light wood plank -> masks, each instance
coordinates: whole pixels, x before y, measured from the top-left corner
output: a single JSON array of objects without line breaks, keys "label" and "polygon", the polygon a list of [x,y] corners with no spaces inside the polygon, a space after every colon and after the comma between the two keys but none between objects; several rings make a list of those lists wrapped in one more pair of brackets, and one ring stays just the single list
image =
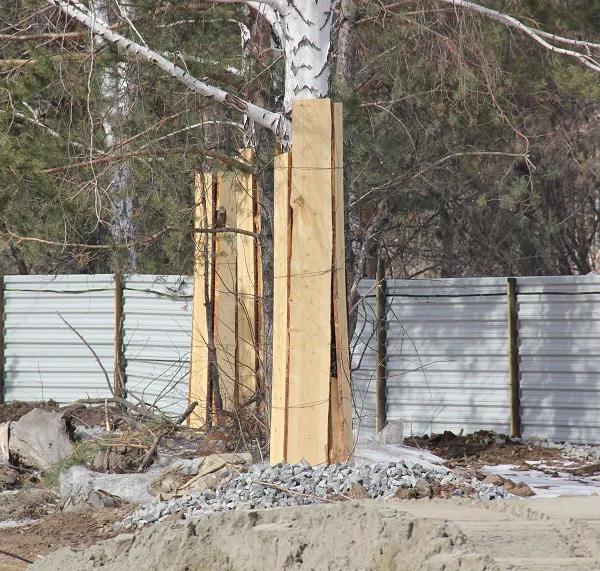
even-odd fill
[{"label": "light wood plank", "polygon": [[335,221],[334,225],[336,250],[335,254],[334,287],[334,323],[336,342],[337,368],[338,374],[337,391],[332,392],[332,396],[338,399],[339,429],[339,447],[334,456],[333,461],[345,461],[352,458],[353,443],[352,430],[352,405],[349,338],[348,331],[348,316],[346,282],[346,261],[344,229],[343,142],[343,113],[342,104],[334,103],[333,122],[334,154],[333,158],[334,174],[333,194],[335,213]]},{"label": "light wood plank", "polygon": [[[234,411],[239,398],[236,374],[236,290],[237,286],[236,253],[237,246],[236,235],[232,233],[220,233],[216,235],[215,280],[215,343],[219,376],[219,384],[224,411]],[[219,176],[219,182],[217,190],[217,211],[223,207],[226,211],[226,218],[225,227],[234,227],[237,222],[237,192],[239,185],[236,173],[224,173]]]},{"label": "light wood plank", "polygon": [[288,319],[289,278],[288,259],[290,233],[289,206],[290,187],[289,185],[291,153],[275,156],[274,163],[274,302],[273,325],[273,367],[271,395],[271,415],[270,460],[271,464],[286,461],[287,452],[288,370],[289,344]]},{"label": "light wood plank", "polygon": [[[195,251],[191,349],[190,361],[189,402],[197,401],[198,405],[188,420],[189,427],[198,428],[205,425],[207,421],[208,406],[209,368],[209,356],[207,343],[208,331],[205,301],[206,289],[211,287],[211,272],[208,266],[208,283],[206,279],[206,270],[209,263],[214,237],[210,234],[195,233],[194,238]],[[195,180],[195,213],[194,228],[199,229],[212,226],[212,213],[214,208],[212,191],[213,177],[209,174],[196,173]],[[206,248],[209,253],[208,260],[206,256]],[[201,197],[205,191],[205,201]],[[205,211],[203,202],[207,203]]]},{"label": "light wood plank", "polygon": [[[256,240],[252,236],[237,234],[237,323],[237,377],[239,385],[239,402],[243,404],[252,398],[256,390],[257,380],[256,376],[258,356],[257,319],[257,298],[258,294],[257,273],[257,255]],[[256,199],[255,177],[250,173],[237,173],[238,186],[236,190],[237,210],[237,228],[251,232],[255,232],[254,215],[254,206]],[[252,149],[245,149],[241,154],[248,162],[253,159]]]},{"label": "light wood plank", "polygon": [[289,382],[289,398],[287,462],[297,462],[303,458],[313,465],[328,462],[329,456],[328,450],[331,348],[331,304],[332,222],[331,171],[332,159],[331,128],[331,104],[329,100],[299,100],[293,102],[293,122],[294,128],[291,204],[292,212],[292,245],[290,265]]}]

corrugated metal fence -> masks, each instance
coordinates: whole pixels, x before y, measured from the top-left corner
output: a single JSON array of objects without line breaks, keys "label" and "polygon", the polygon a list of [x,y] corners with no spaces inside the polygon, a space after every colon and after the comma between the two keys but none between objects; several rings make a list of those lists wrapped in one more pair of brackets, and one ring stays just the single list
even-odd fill
[{"label": "corrugated metal fence", "polygon": [[[387,420],[403,419],[406,433],[419,434],[449,430],[470,432],[484,428],[508,433],[510,429],[510,402],[506,278],[427,280],[387,280]],[[65,276],[8,276],[4,278],[4,401],[54,399],[59,402],[109,396],[105,375],[87,346],[62,320],[66,320],[96,352],[112,384],[114,363],[115,293],[112,275],[73,275]],[[569,277],[517,278],[517,311],[522,435],[600,443],[600,275]],[[184,276],[130,276],[125,280],[123,292],[123,352],[127,387],[136,395],[170,413],[179,414],[187,405],[191,321],[192,279]],[[368,433],[375,429],[376,342],[375,281],[365,279],[360,285],[356,333],[352,345],[355,428]]]},{"label": "corrugated metal fence", "polygon": [[[6,403],[18,400],[35,401],[53,399],[60,403],[86,398],[103,398],[110,395],[104,370],[112,385],[114,374],[115,305],[115,287],[112,275],[64,275],[60,276],[5,276],[4,281],[4,395]],[[191,320],[192,278],[180,276],[130,276],[123,283],[123,342],[124,370],[128,388],[147,403],[155,404],[167,413],[178,414],[187,406]],[[102,368],[88,347],[60,316],[81,335],[98,356]]]},{"label": "corrugated metal fence", "polygon": [[[386,414],[388,420],[403,419],[406,433],[419,434],[448,430],[470,432],[480,429],[490,429],[508,433],[510,429],[510,387],[509,376],[507,278],[484,278],[477,279],[387,280],[387,393]],[[525,277],[516,279],[517,289],[518,376],[520,384],[520,416],[523,435],[595,443],[600,443],[600,275],[560,277]],[[359,370],[358,378],[363,379],[375,371],[374,352],[367,352]],[[375,405],[375,390],[361,392],[365,395],[362,405],[372,416]],[[374,291],[374,281],[365,281],[362,285],[363,291]],[[368,429],[374,426],[373,421],[363,423]]]}]

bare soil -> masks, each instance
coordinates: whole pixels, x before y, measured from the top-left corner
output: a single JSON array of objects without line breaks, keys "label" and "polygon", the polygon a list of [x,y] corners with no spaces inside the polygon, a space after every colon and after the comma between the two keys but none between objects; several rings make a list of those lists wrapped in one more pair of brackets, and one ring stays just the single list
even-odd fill
[{"label": "bare soil", "polygon": [[442,434],[438,434],[422,437],[410,437],[405,440],[405,445],[428,449],[433,453],[447,460],[447,467],[460,467],[477,469],[487,465],[513,464],[522,469],[531,469],[531,465],[525,461],[542,461],[547,464],[555,461],[567,459],[560,450],[512,440],[507,436],[488,431],[479,431],[473,434],[459,435],[447,431]]},{"label": "bare soil", "polygon": [[16,421],[35,408],[55,412],[60,412],[76,426],[92,427],[104,425],[108,418],[110,424],[115,424],[119,416],[123,414],[119,408],[112,406],[87,406],[81,403],[77,403],[61,407],[54,400],[50,400],[46,402],[28,402],[16,401],[9,404],[4,404],[0,405],[0,423]]},{"label": "bare soil", "polygon": [[[116,535],[113,529],[113,524],[124,517],[132,508],[128,507],[117,509],[102,509],[52,513],[33,523],[14,528],[0,529],[0,548],[5,551],[11,552],[31,561],[36,561],[62,547],[81,548],[87,547],[100,540],[110,538]],[[28,564],[15,558],[0,554],[0,571],[18,571],[28,568]]]}]

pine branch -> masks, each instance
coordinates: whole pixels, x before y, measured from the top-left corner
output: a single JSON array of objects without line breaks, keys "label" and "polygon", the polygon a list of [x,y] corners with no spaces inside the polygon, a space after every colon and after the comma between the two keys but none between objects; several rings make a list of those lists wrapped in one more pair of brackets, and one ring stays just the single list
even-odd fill
[{"label": "pine branch", "polygon": [[217,101],[230,108],[242,113],[256,123],[277,133],[282,118],[281,114],[264,109],[212,85],[206,83],[193,77],[186,71],[169,61],[158,53],[127,38],[111,30],[82,7],[76,7],[70,0],[45,0],[50,4],[56,7],[90,29],[95,34],[129,54],[143,59],[156,65],[192,90]]}]

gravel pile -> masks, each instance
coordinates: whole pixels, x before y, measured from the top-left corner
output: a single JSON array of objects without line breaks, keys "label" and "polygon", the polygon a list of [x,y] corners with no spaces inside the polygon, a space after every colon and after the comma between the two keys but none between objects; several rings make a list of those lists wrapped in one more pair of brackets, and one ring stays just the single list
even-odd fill
[{"label": "gravel pile", "polygon": [[[307,464],[278,464],[272,467],[252,467],[248,472],[240,473],[235,470],[222,470],[215,474],[215,485],[202,492],[144,505],[115,525],[117,530],[130,530],[139,529],[148,524],[181,514],[185,518],[198,517],[208,513],[219,512],[241,509],[259,509],[324,503],[328,498],[345,499],[390,499],[402,490],[406,490],[415,497],[427,497],[444,490],[451,495],[489,500],[515,497],[502,488],[482,482],[472,472],[465,470],[450,471],[442,466],[424,467],[408,460],[367,465],[357,465],[352,462],[313,467]],[[355,495],[358,489],[361,495]]]},{"label": "gravel pile", "polygon": [[537,440],[528,440],[525,442],[530,442],[533,444],[547,448],[559,449],[564,455],[572,459],[583,461],[600,461],[600,446],[575,444],[569,442],[563,443],[559,443]]}]

